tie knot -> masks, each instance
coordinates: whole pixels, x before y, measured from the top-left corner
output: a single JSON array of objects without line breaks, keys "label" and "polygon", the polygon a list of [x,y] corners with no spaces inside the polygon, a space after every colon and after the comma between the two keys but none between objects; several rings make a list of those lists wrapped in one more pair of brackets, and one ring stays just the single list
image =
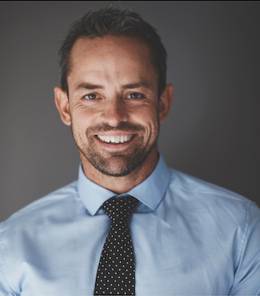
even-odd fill
[{"label": "tie knot", "polygon": [[124,221],[128,221],[131,217],[138,205],[138,200],[133,197],[129,195],[125,196],[124,196],[117,198],[113,197],[104,202],[103,206],[102,206],[105,212],[110,218],[113,221],[119,221],[117,220]]}]

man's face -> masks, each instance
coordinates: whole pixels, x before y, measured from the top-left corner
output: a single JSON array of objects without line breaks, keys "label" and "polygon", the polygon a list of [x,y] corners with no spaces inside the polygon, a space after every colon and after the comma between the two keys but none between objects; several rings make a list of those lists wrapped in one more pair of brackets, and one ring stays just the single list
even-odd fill
[{"label": "man's face", "polygon": [[84,38],[77,40],[72,49],[70,60],[71,68],[67,79],[68,83],[68,95],[56,88],[56,104],[63,120],[67,125],[71,125],[75,142],[80,152],[81,160],[90,164],[101,173],[111,176],[125,176],[149,160],[149,155],[157,153],[157,141],[159,133],[160,121],[166,115],[165,102],[169,105],[167,94],[162,95],[159,99],[158,90],[158,79],[154,67],[151,63],[150,52],[147,46],[142,42],[134,38],[124,37],[107,36],[98,38]]}]

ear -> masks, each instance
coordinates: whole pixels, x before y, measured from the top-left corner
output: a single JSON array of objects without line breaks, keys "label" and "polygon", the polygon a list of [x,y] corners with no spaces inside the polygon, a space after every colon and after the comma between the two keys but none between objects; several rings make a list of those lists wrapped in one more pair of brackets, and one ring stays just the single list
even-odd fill
[{"label": "ear", "polygon": [[164,120],[167,116],[171,108],[172,101],[173,97],[174,87],[172,84],[167,84],[164,90],[159,99],[159,114],[160,122],[164,121]]},{"label": "ear", "polygon": [[58,111],[61,119],[65,125],[70,126],[71,124],[71,117],[69,105],[69,100],[66,92],[64,91],[59,87],[55,87],[54,90],[54,94],[55,104]]}]

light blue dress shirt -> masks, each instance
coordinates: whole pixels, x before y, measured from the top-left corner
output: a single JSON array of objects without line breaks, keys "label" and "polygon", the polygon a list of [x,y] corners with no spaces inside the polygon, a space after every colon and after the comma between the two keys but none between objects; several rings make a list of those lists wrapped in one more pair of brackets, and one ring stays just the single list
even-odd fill
[{"label": "light blue dress shirt", "polygon": [[[168,168],[161,156],[152,174],[144,181],[128,192],[142,203],[132,218],[131,228],[136,257],[136,296],[199,295],[260,295],[260,210],[253,202],[235,193],[173,169]],[[114,193],[88,180],[80,167],[78,180],[34,202],[22,209],[0,224],[0,295],[45,296],[82,296],[93,295],[96,273],[102,248],[109,228],[109,219],[100,208],[103,202],[114,195]]]}]

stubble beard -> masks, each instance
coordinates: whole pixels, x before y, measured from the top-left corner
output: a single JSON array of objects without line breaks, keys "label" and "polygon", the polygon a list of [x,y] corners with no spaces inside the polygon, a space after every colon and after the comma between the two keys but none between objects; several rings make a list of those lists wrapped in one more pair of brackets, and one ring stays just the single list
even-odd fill
[{"label": "stubble beard", "polygon": [[108,176],[119,177],[125,176],[129,174],[135,170],[143,164],[151,152],[156,146],[156,141],[149,148],[148,150],[137,147],[130,153],[120,154],[111,154],[111,157],[107,158],[93,149],[92,150],[90,145],[85,151],[81,151],[84,157],[100,172]]},{"label": "stubble beard", "polygon": [[72,132],[75,143],[77,147],[80,152],[82,160],[86,160],[97,170],[103,174],[108,176],[117,177],[122,177],[127,175],[142,166],[142,165],[153,150],[157,148],[158,135],[155,139],[150,145],[145,147],[144,143],[141,137],[134,143],[135,147],[133,150],[130,146],[131,151],[129,151],[118,153],[111,153],[110,158],[104,155],[96,148],[95,141],[93,137],[88,137],[86,132],[86,136],[88,140],[88,144],[84,144],[84,140],[76,136],[76,132],[74,132],[72,127]]}]

